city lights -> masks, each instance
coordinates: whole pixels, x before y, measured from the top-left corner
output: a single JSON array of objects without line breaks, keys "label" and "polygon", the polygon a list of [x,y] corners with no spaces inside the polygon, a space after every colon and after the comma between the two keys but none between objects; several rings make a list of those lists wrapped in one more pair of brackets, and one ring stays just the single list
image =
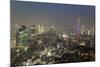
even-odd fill
[{"label": "city lights", "polygon": [[69,63],[76,62],[80,62],[95,61],[95,7],[93,6],[73,5],[69,4],[60,4],[52,3],[54,4],[48,3],[44,3],[32,2],[34,3],[26,2],[21,2],[13,0],[11,2],[11,38],[10,42],[11,50],[11,67],[22,66],[40,65],[47,64]]}]

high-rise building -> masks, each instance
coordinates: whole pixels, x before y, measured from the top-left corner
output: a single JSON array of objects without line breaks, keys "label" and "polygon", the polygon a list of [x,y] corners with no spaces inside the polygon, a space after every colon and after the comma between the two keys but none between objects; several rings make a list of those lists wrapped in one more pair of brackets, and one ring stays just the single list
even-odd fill
[{"label": "high-rise building", "polygon": [[37,25],[38,33],[38,34],[42,34],[44,32],[44,28],[43,25]]},{"label": "high-rise building", "polygon": [[31,27],[30,32],[32,36],[33,36],[37,34],[37,27],[34,23],[34,25],[31,25],[30,29]]},{"label": "high-rise building", "polygon": [[81,34],[84,34],[85,30],[85,26],[82,26],[81,30]]}]

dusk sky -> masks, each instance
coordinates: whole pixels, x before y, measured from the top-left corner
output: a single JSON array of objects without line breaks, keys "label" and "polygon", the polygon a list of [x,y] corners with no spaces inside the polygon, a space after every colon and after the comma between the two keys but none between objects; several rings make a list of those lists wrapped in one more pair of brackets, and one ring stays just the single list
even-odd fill
[{"label": "dusk sky", "polygon": [[94,26],[95,22],[95,7],[93,6],[88,6],[76,5],[60,4],[54,4],[54,3],[52,4],[48,3],[32,2],[15,1],[14,1],[11,1],[11,24],[12,28],[15,24],[19,24],[24,25],[22,24],[29,25],[37,23],[35,24],[41,24],[45,25],[49,24],[54,25],[61,25],[63,27],[71,28],[75,28],[77,24],[78,16],[80,17],[80,25],[84,25],[88,27],[88,28],[92,28]]}]

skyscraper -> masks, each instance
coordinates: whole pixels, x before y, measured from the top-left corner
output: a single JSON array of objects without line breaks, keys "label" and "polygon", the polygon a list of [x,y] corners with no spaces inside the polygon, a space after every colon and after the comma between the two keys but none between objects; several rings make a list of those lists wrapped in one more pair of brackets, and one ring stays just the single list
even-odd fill
[{"label": "skyscraper", "polygon": [[80,31],[80,17],[78,16],[77,22],[77,26],[76,29],[77,27],[76,32],[76,38],[79,39]]}]

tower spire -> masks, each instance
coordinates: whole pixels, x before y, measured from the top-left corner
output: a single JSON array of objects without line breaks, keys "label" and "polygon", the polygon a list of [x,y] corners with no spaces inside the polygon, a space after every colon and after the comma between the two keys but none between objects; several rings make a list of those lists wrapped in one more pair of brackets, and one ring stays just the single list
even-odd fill
[{"label": "tower spire", "polygon": [[80,17],[78,15],[78,23],[80,23]]},{"label": "tower spire", "polygon": [[80,17],[78,15],[77,24],[77,35],[81,34],[80,33]]}]

